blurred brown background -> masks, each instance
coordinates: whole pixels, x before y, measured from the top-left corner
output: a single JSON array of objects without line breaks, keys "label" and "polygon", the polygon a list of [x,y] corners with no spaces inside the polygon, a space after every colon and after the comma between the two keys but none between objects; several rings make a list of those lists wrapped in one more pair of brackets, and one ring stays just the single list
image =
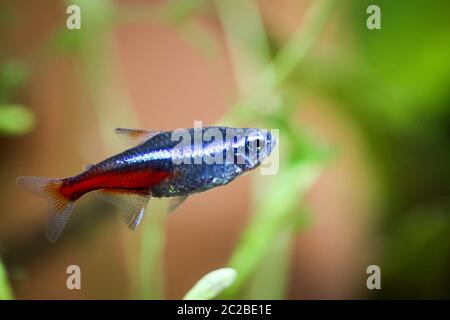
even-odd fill
[{"label": "blurred brown background", "polygon": [[[65,2],[40,0],[36,1],[2,1],[3,25],[0,29],[1,59],[23,61],[28,67],[26,83],[14,92],[15,101],[28,107],[34,113],[35,125],[28,134],[0,137],[2,156],[0,163],[1,188],[0,251],[16,299],[74,299],[122,299],[136,297],[136,273],[144,230],[130,232],[115,209],[89,196],[80,201],[61,239],[54,245],[47,243],[43,235],[46,208],[44,201],[22,191],[14,183],[18,175],[32,175],[61,177],[79,173],[86,164],[98,162],[123,148],[112,130],[117,127],[133,127],[170,130],[181,127],[193,127],[193,120],[202,120],[205,126],[217,123],[239,97],[233,64],[221,23],[212,5],[206,5],[196,12],[185,26],[154,17],[154,12],[168,4],[164,1],[112,1],[122,14],[112,26],[98,16],[88,45],[72,47],[70,40],[59,47],[51,41],[66,24]],[[306,94],[295,114],[295,122],[314,137],[339,151],[323,169],[302,203],[311,215],[311,223],[296,235],[291,246],[285,299],[330,298],[364,298],[372,296],[366,286],[366,267],[371,264],[382,264],[384,245],[375,234],[383,207],[380,176],[367,137],[361,129],[357,119],[317,92]],[[158,228],[149,240],[160,243],[161,257],[146,273],[151,284],[150,298],[181,298],[198,279],[209,271],[225,266],[251,218],[253,206],[252,175],[247,175],[224,187],[191,197],[175,214],[163,219],[159,216],[152,218],[152,203],[148,208],[144,225],[153,219],[167,232],[161,235]],[[284,44],[303,22],[304,15],[311,2],[290,0],[272,1],[257,1],[267,33],[280,44]],[[327,23],[312,54],[333,55],[336,43],[349,43],[344,21],[345,10],[337,8]],[[66,289],[66,267],[72,264],[80,265],[82,272],[82,291]],[[270,181],[263,176],[257,180],[270,186]],[[110,4],[101,9],[107,17]],[[82,10],[82,19],[90,15]]]}]

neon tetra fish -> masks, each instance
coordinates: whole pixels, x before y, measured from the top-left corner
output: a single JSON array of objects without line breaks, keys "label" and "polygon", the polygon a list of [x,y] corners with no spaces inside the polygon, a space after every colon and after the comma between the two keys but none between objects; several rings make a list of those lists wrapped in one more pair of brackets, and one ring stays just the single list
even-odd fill
[{"label": "neon tetra fish", "polygon": [[255,129],[239,129],[223,127],[209,127],[172,131],[153,131],[126,129],[116,129],[116,133],[124,136],[133,141],[136,146],[89,167],[79,175],[61,179],[34,177],[18,177],[16,182],[26,190],[48,200],[50,208],[46,234],[49,241],[55,242],[65,226],[77,200],[86,193],[97,190],[121,196],[126,200],[122,206],[126,223],[132,230],[137,228],[143,216],[146,204],[151,197],[163,197],[170,198],[169,211],[175,210],[189,195],[205,191],[218,186],[226,185],[240,175],[259,166],[262,160],[268,157],[276,143],[275,137],[265,130]]}]

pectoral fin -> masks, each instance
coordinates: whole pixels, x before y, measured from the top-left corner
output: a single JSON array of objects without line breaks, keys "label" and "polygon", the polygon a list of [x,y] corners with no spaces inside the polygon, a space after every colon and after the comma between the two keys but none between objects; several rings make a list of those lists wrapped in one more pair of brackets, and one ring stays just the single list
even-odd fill
[{"label": "pectoral fin", "polygon": [[161,131],[153,131],[137,129],[121,128],[116,128],[114,132],[124,138],[125,142],[130,145],[135,146],[139,145],[147,141],[153,137],[159,134]]},{"label": "pectoral fin", "polygon": [[187,198],[187,196],[179,196],[181,197],[177,197],[169,198],[168,203],[168,213],[172,213],[173,212],[184,203]]}]

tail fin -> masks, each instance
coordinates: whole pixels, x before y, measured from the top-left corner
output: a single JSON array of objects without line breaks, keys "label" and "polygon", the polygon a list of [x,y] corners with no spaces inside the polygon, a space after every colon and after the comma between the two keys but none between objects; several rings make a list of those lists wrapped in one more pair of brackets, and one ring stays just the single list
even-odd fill
[{"label": "tail fin", "polygon": [[59,189],[62,183],[61,179],[35,177],[25,177],[17,177],[17,183],[25,190],[46,199],[48,201],[50,209],[46,231],[46,236],[49,241],[53,243],[57,240],[65,226],[74,207],[74,202],[64,198]]}]

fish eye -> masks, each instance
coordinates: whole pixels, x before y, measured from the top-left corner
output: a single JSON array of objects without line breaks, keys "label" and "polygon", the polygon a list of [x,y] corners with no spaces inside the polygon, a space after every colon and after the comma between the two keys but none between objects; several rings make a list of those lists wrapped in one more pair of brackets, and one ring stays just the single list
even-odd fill
[{"label": "fish eye", "polygon": [[250,150],[254,150],[259,151],[263,149],[265,145],[265,140],[261,137],[255,137],[257,138],[249,139],[247,141],[247,148]]}]

